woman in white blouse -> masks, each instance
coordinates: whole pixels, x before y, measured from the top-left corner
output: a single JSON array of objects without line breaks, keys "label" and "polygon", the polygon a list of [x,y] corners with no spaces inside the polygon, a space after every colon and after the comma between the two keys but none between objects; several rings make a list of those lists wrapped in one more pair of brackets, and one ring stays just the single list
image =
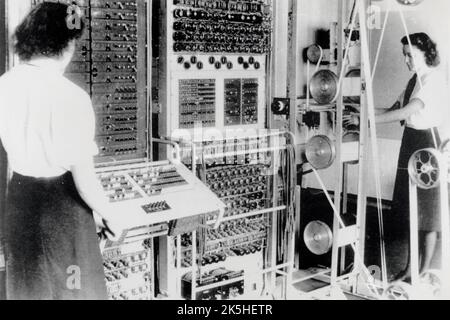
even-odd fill
[{"label": "woman in white blouse", "polygon": [[[436,45],[426,33],[416,33],[409,36],[411,47],[407,36],[401,40],[405,62],[410,71],[415,73],[409,82],[407,87],[393,107],[385,111],[377,110],[376,123],[387,123],[400,121],[405,127],[403,135],[399,158],[393,199],[394,231],[402,233],[408,224],[410,212],[409,207],[409,184],[408,165],[410,157],[418,150],[428,148],[439,148],[441,144],[441,139],[446,132],[449,115],[448,97],[446,85],[447,81],[444,74],[438,67],[440,63],[439,53]],[[427,271],[430,267],[437,243],[439,233],[441,229],[440,214],[439,189],[418,190],[419,227],[421,248],[420,253],[421,261],[420,272]],[[410,267],[409,262],[405,269],[395,276],[391,277],[391,281],[398,280],[410,281]],[[355,119],[346,118],[347,123],[354,123]]]},{"label": "woman in white blouse", "polygon": [[98,152],[94,139],[95,131],[95,118],[89,95],[62,75],[70,62],[75,50],[75,43],[83,34],[84,22],[79,29],[70,28],[66,21],[69,10],[66,4],[46,2],[35,7],[15,31],[15,50],[22,62],[0,78],[0,138],[5,148],[13,175],[8,188],[5,229],[6,233],[7,299],[83,299],[94,300],[107,298],[102,261],[92,209],[102,217],[111,239],[117,239],[123,230],[111,217],[114,209],[106,200],[94,172],[93,156]]}]

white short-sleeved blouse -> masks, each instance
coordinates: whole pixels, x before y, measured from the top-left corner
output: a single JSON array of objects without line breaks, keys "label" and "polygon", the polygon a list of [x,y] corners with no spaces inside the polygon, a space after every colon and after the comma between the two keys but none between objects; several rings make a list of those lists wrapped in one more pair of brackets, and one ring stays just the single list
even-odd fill
[{"label": "white short-sleeved blouse", "polygon": [[16,66],[0,78],[0,138],[8,155],[8,159],[12,170],[22,175],[40,178],[57,177],[69,171],[72,165],[85,161],[98,153],[98,149],[95,140],[95,116],[89,95],[79,87],[64,77],[62,71],[58,70],[57,63],[50,59],[41,59]]},{"label": "white short-sleeved blouse", "polygon": [[449,113],[450,106],[447,81],[443,72],[437,69],[426,75],[421,77],[421,85],[418,80],[411,97],[411,101],[414,99],[420,99],[424,104],[424,108],[409,117],[406,122],[408,127],[418,130],[424,130],[437,127],[440,132],[445,130],[445,126],[448,126],[450,111]]}]

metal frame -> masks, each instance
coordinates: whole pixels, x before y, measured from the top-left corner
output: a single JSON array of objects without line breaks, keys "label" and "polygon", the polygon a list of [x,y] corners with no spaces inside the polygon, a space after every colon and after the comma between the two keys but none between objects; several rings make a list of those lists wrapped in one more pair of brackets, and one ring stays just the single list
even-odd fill
[{"label": "metal frame", "polygon": [[[247,214],[225,218],[219,218],[215,223],[216,227],[222,222],[264,214],[271,218],[271,230],[267,240],[267,246],[268,254],[266,258],[262,257],[268,265],[266,268],[253,272],[265,278],[264,282],[268,284],[264,289],[263,294],[274,295],[277,284],[277,276],[281,275],[284,280],[284,288],[281,293],[283,297],[287,296],[288,286],[294,265],[294,232],[289,242],[287,248],[288,248],[287,257],[283,263],[277,263],[277,220],[280,214],[286,214],[288,206],[284,205],[257,211],[251,212]],[[167,271],[160,274],[165,274],[162,279],[163,287],[163,292],[168,298],[175,299],[181,298],[181,283],[182,277],[187,271],[181,267],[181,235],[173,237],[167,237],[163,239],[160,247],[160,251],[163,255],[160,260],[162,260],[161,267]],[[195,297],[199,291],[227,284],[228,282],[223,282],[204,287],[197,287],[195,280],[197,276],[199,267],[196,263],[198,255],[196,245],[199,230],[191,233],[192,239],[192,262],[190,270],[192,276],[191,289],[191,297]],[[264,152],[270,152],[276,160],[273,160],[279,164],[278,151],[285,150],[290,146],[293,153],[293,137],[291,133],[279,132],[281,133],[268,134],[267,137],[280,136],[285,136],[292,141],[286,146],[270,147],[262,151],[257,149],[246,151],[255,153]],[[246,276],[241,278],[233,279],[231,282],[242,280],[246,281]],[[290,165],[295,168],[295,161]],[[174,274],[175,276],[169,278],[169,274]],[[202,226],[203,229],[208,226]]]},{"label": "metal frame", "polygon": [[[295,152],[297,145],[295,134],[297,126],[297,99],[299,95],[298,90],[298,81],[297,77],[299,45],[296,39],[298,39],[299,25],[299,1],[295,0],[289,0],[288,6],[289,10],[288,15],[288,33],[287,37],[288,45],[288,55],[287,64],[288,68],[287,79],[287,96],[290,100],[289,118],[288,125],[288,130],[293,134],[292,143],[294,147],[294,154]],[[284,279],[284,285],[283,296],[286,300],[288,297],[290,286],[293,280],[293,274],[295,262],[295,250],[296,228],[294,228],[290,240],[288,258],[288,267],[284,269],[287,275]],[[295,222],[300,222],[300,216],[301,192],[301,186],[298,186],[297,175],[294,173],[293,181],[295,188],[294,192],[295,198],[294,212],[295,216]],[[296,173],[296,168],[297,162],[295,162],[294,167]],[[294,39],[296,41],[288,41]]]},{"label": "metal frame", "polygon": [[[435,187],[440,189],[440,191],[441,239],[442,246],[441,251],[441,291],[441,297],[435,297],[433,298],[450,299],[450,293],[450,228],[448,184],[449,183],[448,176],[449,165],[448,161],[440,151],[435,150],[434,155],[437,155],[439,174],[439,183]],[[410,175],[409,179],[410,205],[410,250],[411,282],[413,290],[421,291],[421,279],[419,262],[420,260],[419,247],[419,238],[418,234],[419,230],[418,211],[418,189],[420,188]]]},{"label": "metal frame", "polygon": [[[343,118],[343,110],[344,108],[342,90],[339,90],[339,94],[337,98],[336,111],[337,120],[336,131],[336,157],[335,162],[337,165],[335,182],[337,181],[334,192],[334,205],[339,211],[341,207],[341,196],[343,188],[343,173],[342,150],[343,126],[342,128]],[[338,267],[339,261],[338,262],[340,248],[338,244],[338,237],[341,226],[340,227],[339,222],[334,216],[333,223],[333,242],[332,251],[331,274],[331,288],[333,289],[337,284],[338,273],[339,269]],[[343,52],[344,46],[344,36],[343,31],[344,27],[343,22],[343,18],[345,15],[345,4],[343,0],[339,0],[338,7],[338,14],[339,18],[338,25],[338,32],[337,36],[338,40],[338,53]],[[338,54],[338,69],[339,71],[345,68],[342,54]]]},{"label": "metal frame", "polygon": [[[322,186],[334,211],[332,261],[330,272],[330,286],[326,289],[302,294],[302,296],[311,297],[318,295],[322,297],[345,299],[343,287],[349,288],[352,294],[361,294],[358,281],[362,279],[369,280],[371,275],[364,263],[366,224],[367,190],[365,183],[367,179],[367,166],[369,154],[368,144],[369,140],[369,132],[368,119],[373,120],[373,102],[372,79],[370,71],[369,59],[368,34],[365,27],[366,15],[365,11],[369,4],[369,0],[357,0],[355,19],[358,14],[361,30],[362,54],[362,74],[361,79],[363,84],[361,98],[361,121],[360,146],[358,155],[359,163],[357,213],[357,220],[354,226],[344,226],[341,216],[341,209],[342,201],[344,202],[344,213],[346,213],[346,191],[345,160],[342,155],[343,147],[343,127],[342,129],[344,107],[342,90],[340,90],[335,104],[337,120],[336,131],[336,161],[337,167],[335,173],[337,182],[334,191],[334,202],[331,198],[317,171],[313,170]],[[345,48],[344,27],[344,18],[348,10],[347,6],[348,0],[339,0],[338,7],[339,18],[338,25],[338,52],[344,52]],[[355,252],[354,263],[354,270],[348,274],[339,276],[339,272],[342,268],[346,246],[352,246]],[[338,54],[338,71],[344,74],[345,62],[341,54]],[[308,276],[290,283],[292,285],[309,279],[315,276]],[[373,295],[379,296],[379,292],[369,284],[367,284]],[[341,196],[344,191],[344,198],[341,202]],[[290,41],[298,41],[295,37]],[[327,105],[327,111],[332,110]],[[339,262],[340,250],[342,255]]]}]

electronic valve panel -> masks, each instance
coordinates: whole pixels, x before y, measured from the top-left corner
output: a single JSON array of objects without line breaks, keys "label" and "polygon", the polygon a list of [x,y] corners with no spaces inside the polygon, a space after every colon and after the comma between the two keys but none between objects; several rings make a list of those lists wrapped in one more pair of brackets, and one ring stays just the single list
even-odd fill
[{"label": "electronic valve panel", "polygon": [[204,215],[216,219],[223,217],[225,204],[183,165],[166,161],[160,162],[150,162],[102,167],[97,170],[97,177],[103,187],[104,195],[115,209],[111,213],[125,230],[120,239],[116,243],[109,240],[102,241],[102,249],[107,287],[110,299],[121,300],[153,299],[155,295],[154,282],[155,273],[153,259],[155,255],[153,248],[153,238],[168,235],[175,220],[196,219]]},{"label": "electronic valve panel", "polygon": [[167,136],[180,129],[190,131],[196,128],[213,128],[219,130],[236,130],[243,126],[253,128],[264,128],[266,101],[265,95],[267,58],[271,51],[272,14],[271,2],[267,0],[225,0],[203,1],[171,0],[166,3],[164,14],[161,14],[162,23],[165,27],[165,41],[161,46],[161,55],[165,57],[164,65],[160,66],[160,78],[164,84],[160,91],[160,101],[166,106],[160,127],[167,129]]},{"label": "electronic valve panel", "polygon": [[108,292],[108,296],[110,300],[151,300],[155,297],[154,290],[153,253],[153,242],[151,238],[140,241],[136,241],[126,245],[109,249],[103,251],[103,263],[105,275],[105,279]]},{"label": "electronic valve panel", "polygon": [[175,52],[225,53],[260,54],[268,52],[270,45],[270,29],[265,23],[268,19],[265,5],[265,1],[258,0],[244,1],[215,0],[211,1],[196,1],[174,0],[173,21],[173,33],[172,37],[174,41],[172,49]]},{"label": "electronic valve panel", "polygon": [[[107,162],[120,160],[141,159],[147,157],[147,73],[146,69],[147,15],[147,5],[145,0],[128,0],[124,1],[108,0],[68,0],[63,2],[70,5],[68,23],[72,23],[74,27],[82,26],[76,17],[81,17],[85,23],[85,32],[77,44],[75,53],[71,63],[66,70],[65,76],[86,91],[91,97],[96,117],[96,140],[99,150],[97,162]],[[33,0],[35,5],[43,0]]]},{"label": "electronic valve panel", "polygon": [[[261,271],[267,266],[269,254],[275,252],[272,234],[274,226],[272,213],[285,210],[286,205],[285,196],[287,186],[279,179],[282,172],[279,154],[283,149],[283,141],[276,143],[269,133],[262,130],[256,130],[259,134],[197,142],[194,150],[182,144],[181,160],[188,166],[192,166],[192,159],[195,158],[201,179],[209,188],[226,206],[221,224],[216,228],[198,228],[197,233],[184,233],[176,242],[179,249],[173,259],[184,275],[181,281],[182,293],[183,298],[215,300],[258,297],[264,285],[264,278]],[[214,276],[219,270],[236,275],[224,278]],[[205,224],[211,227],[215,221],[213,216],[206,216]],[[203,275],[196,281],[192,281],[192,271],[195,267],[197,277]],[[197,152],[194,158],[192,151]]]}]

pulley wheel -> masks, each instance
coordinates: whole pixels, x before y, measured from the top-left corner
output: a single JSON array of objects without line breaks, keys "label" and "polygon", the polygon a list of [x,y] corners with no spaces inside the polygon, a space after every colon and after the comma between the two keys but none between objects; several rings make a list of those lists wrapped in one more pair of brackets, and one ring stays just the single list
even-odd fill
[{"label": "pulley wheel", "polygon": [[350,142],[359,142],[360,138],[360,133],[357,131],[347,131],[343,136],[343,140],[342,138],[343,143]]},{"label": "pulley wheel", "polygon": [[442,157],[439,151],[429,148],[431,149],[423,149],[418,151],[414,153],[410,159],[408,167],[409,176],[418,187],[422,189],[432,189],[438,187],[440,182],[440,168],[439,163]]},{"label": "pulley wheel", "polygon": [[410,284],[402,282],[398,282],[390,285],[385,289],[382,295],[382,299],[385,300],[416,300],[414,291],[415,292],[413,288]]},{"label": "pulley wheel", "polygon": [[348,78],[361,77],[361,70],[359,69],[353,69],[349,71],[349,72],[344,76]]},{"label": "pulley wheel", "polygon": [[319,70],[312,78],[310,84],[310,89],[311,95],[316,102],[320,104],[328,104],[333,102],[336,97],[338,89],[338,78],[332,71],[328,70]]},{"label": "pulley wheel", "polygon": [[329,252],[332,247],[333,241],[333,235],[331,230],[328,225],[323,222],[319,221],[311,221],[306,227],[304,231],[304,241],[307,248],[314,254],[318,256],[323,255]]},{"label": "pulley wheel", "polygon": [[319,62],[320,58],[323,54],[323,52],[322,48],[318,45],[314,44],[315,45],[311,45],[307,50],[307,54],[306,52],[307,58],[311,63],[316,64]]},{"label": "pulley wheel", "polygon": [[306,158],[312,167],[318,170],[322,170],[330,167],[333,163],[335,159],[336,155],[336,149],[334,143],[327,136],[319,135],[310,139],[306,147],[306,153],[305,151]]}]

